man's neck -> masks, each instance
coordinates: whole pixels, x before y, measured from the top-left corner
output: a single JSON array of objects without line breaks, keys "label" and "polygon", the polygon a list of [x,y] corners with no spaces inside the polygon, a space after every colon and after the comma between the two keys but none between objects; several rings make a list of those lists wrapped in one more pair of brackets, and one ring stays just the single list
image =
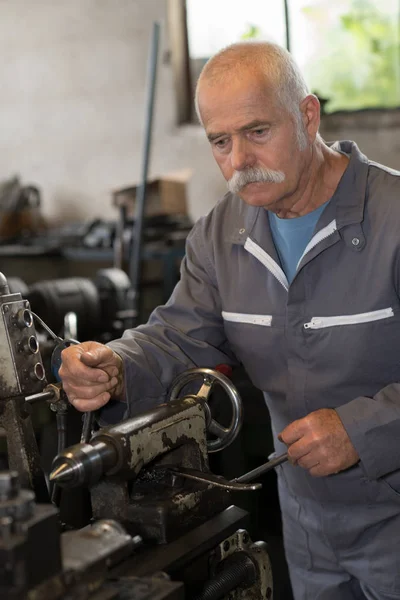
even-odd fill
[{"label": "man's neck", "polygon": [[303,174],[299,187],[299,196],[291,206],[280,208],[276,213],[279,218],[294,218],[306,215],[316,209],[327,201],[332,197],[349,162],[348,157],[330,148],[321,140],[317,139],[314,144],[311,150],[311,158],[308,165]]}]

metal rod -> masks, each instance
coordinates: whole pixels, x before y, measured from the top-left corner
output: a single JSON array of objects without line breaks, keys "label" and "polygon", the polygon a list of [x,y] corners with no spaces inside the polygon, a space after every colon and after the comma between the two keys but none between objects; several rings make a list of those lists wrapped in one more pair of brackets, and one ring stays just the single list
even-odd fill
[{"label": "metal rod", "polygon": [[286,39],[286,48],[290,53],[291,49],[290,20],[289,11],[288,0],[284,0],[285,23]]},{"label": "metal rod", "polygon": [[43,391],[45,392],[41,392],[31,395],[25,397],[25,402],[32,404],[39,401],[44,400],[50,400],[54,399],[56,395],[54,391]]},{"label": "metal rod", "polygon": [[119,217],[116,225],[116,229],[114,245],[113,265],[114,267],[122,270],[124,265],[125,254],[124,233],[127,220],[127,210],[126,206],[119,206]]},{"label": "metal rod", "polygon": [[212,473],[204,472],[189,468],[177,467],[170,467],[171,472],[177,475],[197,481],[201,483],[209,484],[226,489],[234,491],[242,491],[257,490],[261,488],[262,484],[258,483],[254,484],[248,484],[247,482],[251,481],[263,474],[269,471],[288,460],[288,454],[285,453],[259,466],[255,469],[229,481]]},{"label": "metal rod", "polygon": [[[67,443],[67,409],[56,412],[56,418],[58,439],[58,443],[57,454],[63,452],[66,447]],[[51,496],[51,500],[52,504],[59,508],[61,503],[61,487],[54,483],[52,487]]]},{"label": "metal rod", "polygon": [[83,423],[81,435],[80,443],[87,443],[89,442],[91,437],[94,424],[95,413],[96,412],[92,411],[90,412],[86,412],[84,416],[83,417]]},{"label": "metal rod", "polygon": [[248,482],[253,480],[259,476],[269,471],[288,460],[288,455],[289,454],[285,453],[269,461],[247,473],[246,473],[239,477],[232,480],[232,481],[242,483]]},{"label": "metal rod", "polygon": [[149,86],[148,93],[143,158],[141,178],[141,183],[137,191],[134,223],[129,260],[129,274],[131,285],[128,296],[135,313],[134,322],[129,325],[134,327],[137,323],[139,308],[139,291],[141,275],[143,235],[143,225],[145,213],[146,190],[149,166],[150,149],[154,106],[159,41],[160,23],[154,22],[151,43],[151,48],[148,66],[148,80]]}]

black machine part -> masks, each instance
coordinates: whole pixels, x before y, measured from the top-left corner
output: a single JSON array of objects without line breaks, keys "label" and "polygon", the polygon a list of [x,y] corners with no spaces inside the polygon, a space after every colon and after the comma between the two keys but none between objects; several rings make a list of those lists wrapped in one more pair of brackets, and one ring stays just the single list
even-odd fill
[{"label": "black machine part", "polygon": [[[29,490],[20,490],[17,472],[3,471],[0,474],[0,598],[25,600],[27,590],[31,587],[35,587],[50,577],[61,572],[61,558],[59,538],[59,527],[57,511],[50,505],[37,505],[34,500],[34,493]],[[44,562],[42,552],[46,552],[46,559]],[[43,540],[47,541],[43,549]]]},{"label": "black machine part", "polygon": [[[71,336],[83,339],[99,339],[105,336],[109,338],[116,337],[122,333],[132,315],[132,310],[129,305],[128,294],[130,287],[130,281],[128,275],[122,270],[115,268],[100,269],[93,280],[81,277],[76,277],[39,281],[29,286],[25,286],[23,296],[28,299],[33,309],[46,323],[51,329],[59,334],[66,329],[66,315],[73,314],[76,321],[77,333]],[[21,287],[19,283],[12,282],[14,286]]]},{"label": "black machine part", "polygon": [[202,591],[192,600],[220,600],[228,595],[233,600],[272,600],[273,595],[272,570],[266,544],[262,542],[253,543],[247,531],[241,528],[220,543],[213,553],[210,563],[210,578],[205,584]]},{"label": "black machine part", "polygon": [[[212,517],[202,524],[166,545],[150,548],[143,547],[140,552],[114,569],[112,574],[118,577],[128,573],[141,577],[160,571],[168,573],[174,580],[179,579],[185,581],[186,597],[192,600],[220,600],[228,598],[235,600],[272,600],[273,590],[271,565],[265,542],[252,542],[250,535],[243,527],[247,523],[248,514],[243,510],[235,506],[231,506]],[[204,582],[199,584],[199,574],[205,570],[207,574]]]},{"label": "black machine part", "polygon": [[101,310],[98,292],[96,286],[91,280],[80,277],[40,281],[30,286],[28,297],[33,310],[45,321],[50,328],[58,333],[63,330],[65,313],[74,312],[77,316],[78,323],[83,324],[84,331],[79,333],[83,339],[85,332],[90,332],[98,328],[101,317]]},{"label": "black machine part", "polygon": [[[247,512],[233,506],[229,507],[165,546],[143,546],[140,536],[130,536],[119,523],[109,519],[98,521],[82,529],[60,533],[56,510],[48,505],[37,505],[34,501],[33,493],[19,488],[17,474],[8,472],[0,472],[0,597],[9,600],[69,600],[74,597],[84,600],[139,600],[143,599],[180,600],[197,597],[202,600],[219,600],[229,593],[237,600],[263,600],[272,598],[272,584],[269,559],[264,543],[253,544],[246,530],[239,529],[247,519]],[[200,580],[197,568],[202,564],[202,576]]]},{"label": "black machine part", "polygon": [[85,528],[60,534],[57,510],[49,505],[36,505],[33,492],[20,489],[17,473],[6,471],[0,473],[0,597],[9,600],[56,600],[73,598],[100,600],[154,599],[179,600],[184,598],[182,583],[170,581],[166,574],[153,574],[147,578],[129,577],[121,578],[116,581],[108,578],[110,570],[131,556],[142,543],[140,536],[129,536],[120,524],[111,520],[98,521]]},{"label": "black machine part", "polygon": [[128,275],[122,270],[118,268],[100,269],[96,275],[94,282],[98,291],[100,303],[102,321],[105,326],[104,330],[109,331],[122,332],[126,324],[134,315],[134,311],[129,302],[128,295],[130,288],[130,281]]}]

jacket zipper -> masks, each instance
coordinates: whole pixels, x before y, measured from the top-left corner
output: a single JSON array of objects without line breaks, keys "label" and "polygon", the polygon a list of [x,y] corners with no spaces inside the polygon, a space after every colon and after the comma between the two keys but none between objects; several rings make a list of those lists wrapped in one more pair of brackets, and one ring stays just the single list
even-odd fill
[{"label": "jacket zipper", "polygon": [[252,240],[248,237],[245,243],[244,248],[265,266],[270,272],[279,282],[284,287],[287,292],[289,288],[289,284],[286,276],[284,272],[280,266],[261,248]]},{"label": "jacket zipper", "polygon": [[304,323],[304,329],[320,329],[334,326],[347,325],[371,322],[395,316],[392,307],[384,309],[351,315],[346,315],[327,317],[313,317],[310,322]]},{"label": "jacket zipper", "polygon": [[237,313],[222,311],[222,315],[225,321],[242,323],[259,325],[266,326],[271,326],[272,320],[272,315],[259,315],[251,314]]},{"label": "jacket zipper", "polygon": [[315,234],[309,242],[306,247],[302,255],[297,264],[297,270],[305,255],[309,252],[318,244],[334,233],[337,229],[336,220],[333,220],[326,226]]}]

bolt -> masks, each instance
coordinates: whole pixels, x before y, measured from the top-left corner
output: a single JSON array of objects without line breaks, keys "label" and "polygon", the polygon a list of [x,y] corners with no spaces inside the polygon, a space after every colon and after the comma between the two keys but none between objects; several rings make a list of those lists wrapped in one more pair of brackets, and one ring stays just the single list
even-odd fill
[{"label": "bolt", "polygon": [[247,544],[249,540],[249,536],[247,532],[243,534],[242,540],[244,544]]},{"label": "bolt", "polygon": [[226,553],[229,549],[230,547],[230,543],[227,539],[223,544],[223,549]]},{"label": "bolt", "polygon": [[269,586],[266,591],[266,596],[267,600],[271,598],[272,596],[272,590]]}]

